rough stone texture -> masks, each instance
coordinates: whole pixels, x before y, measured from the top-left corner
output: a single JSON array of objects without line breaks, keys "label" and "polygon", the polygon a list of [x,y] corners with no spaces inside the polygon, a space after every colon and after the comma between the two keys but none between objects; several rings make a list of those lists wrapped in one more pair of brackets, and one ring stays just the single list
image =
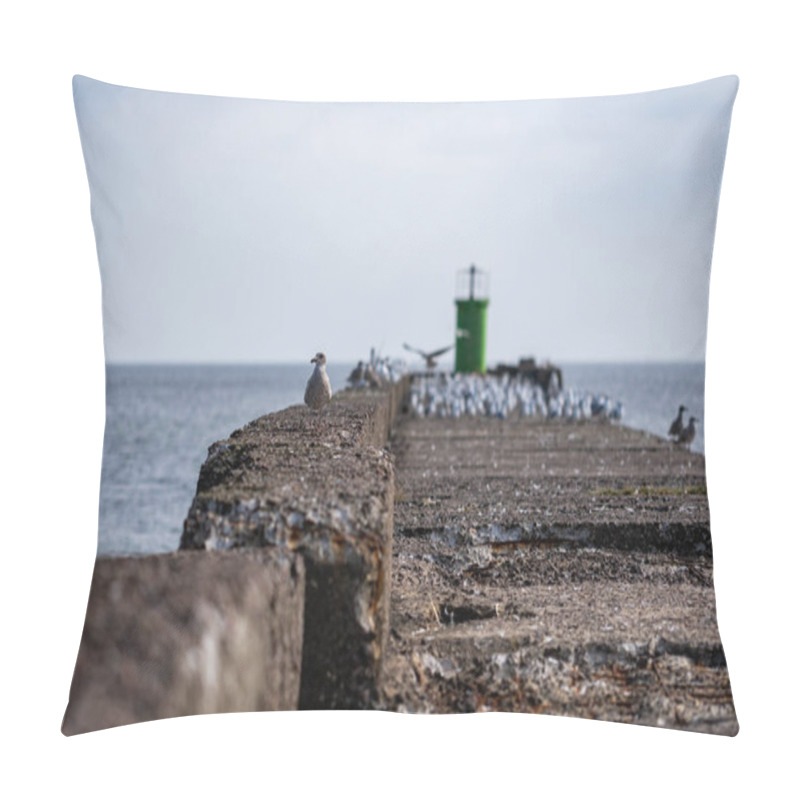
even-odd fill
[{"label": "rough stone texture", "polygon": [[611,423],[461,418],[457,420],[406,419],[392,448],[399,462],[410,466],[398,473],[397,528],[429,530],[500,527],[519,528],[537,538],[546,538],[550,529],[555,539],[591,525],[592,530],[617,528],[622,540],[626,532],[645,526],[649,532],[672,525],[676,533],[698,536],[698,529],[708,529],[709,516],[705,482],[705,460],[701,454],[691,452],[652,435]]},{"label": "rough stone texture", "polygon": [[138,722],[192,714],[295,709],[299,698],[304,588],[303,560],[273,551],[245,553],[183,553],[136,557],[99,558],[96,562],[82,639],[62,731],[69,735]]},{"label": "rough stone texture", "polygon": [[348,391],[337,394],[321,413],[298,405],[258,419],[212,446],[200,473],[196,495],[184,525],[181,548],[224,549],[246,547],[273,547],[302,554],[306,568],[306,586],[302,675],[300,708],[361,708],[373,705],[385,647],[388,625],[394,487],[392,461],[383,449],[405,388],[400,384],[382,391]]},{"label": "rough stone texture", "polygon": [[392,445],[396,460],[396,495],[391,627],[380,707],[413,712],[526,711],[593,718],[733,735],[739,730],[716,619],[704,458],[650,435],[608,423],[477,419],[408,419],[401,416]]}]

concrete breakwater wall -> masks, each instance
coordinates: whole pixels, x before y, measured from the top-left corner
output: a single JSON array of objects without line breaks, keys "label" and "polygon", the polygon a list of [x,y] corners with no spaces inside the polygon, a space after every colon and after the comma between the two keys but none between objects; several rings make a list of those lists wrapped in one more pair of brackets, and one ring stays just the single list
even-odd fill
[{"label": "concrete breakwater wall", "polygon": [[176,553],[137,557],[102,557],[95,564],[83,634],[62,729],[66,736],[122,725],[191,714],[263,710],[289,710],[297,707],[300,685],[303,607],[305,582],[302,558],[272,551],[254,551],[247,553]]},{"label": "concrete breakwater wall", "polygon": [[179,714],[266,709],[381,709],[429,713],[501,710],[561,714],[732,735],[738,728],[715,610],[704,458],[654,436],[605,421],[417,417],[401,411],[409,393],[408,380],[384,389],[340,392],[320,414],[299,405],[259,418],[209,448],[177,554],[131,559],[98,559],[64,732],[69,733]]},{"label": "concrete breakwater wall", "polygon": [[381,391],[341,392],[319,415],[299,405],[259,418],[210,447],[185,524],[179,552],[141,557],[100,557],[96,562],[82,639],[62,730],[67,735],[149,720],[200,713],[317,708],[361,708],[374,705],[388,629],[394,486],[391,461],[384,449],[406,388],[400,383]]},{"label": "concrete breakwater wall", "polygon": [[211,447],[199,477],[196,496],[185,522],[180,548],[223,550],[267,547],[298,554],[304,559],[306,580],[301,679],[299,707],[307,709],[371,708],[375,701],[388,628],[394,498],[393,468],[385,447],[406,386],[401,382],[381,391],[342,391],[319,414],[299,405],[257,419]]}]

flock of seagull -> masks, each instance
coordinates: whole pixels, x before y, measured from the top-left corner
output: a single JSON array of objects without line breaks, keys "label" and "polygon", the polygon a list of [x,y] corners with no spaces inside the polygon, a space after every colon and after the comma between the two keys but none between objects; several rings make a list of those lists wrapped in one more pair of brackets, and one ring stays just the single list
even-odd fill
[{"label": "flock of seagull", "polygon": [[[607,395],[579,392],[573,389],[545,392],[539,385],[519,377],[464,374],[438,373],[418,376],[411,385],[409,395],[409,410],[414,417],[457,418],[463,416],[482,416],[506,419],[516,412],[519,416],[552,419],[598,419],[621,420],[623,412],[623,402],[614,402]],[[399,380],[408,370],[404,361],[377,356],[373,350],[368,361],[359,361],[347,379],[350,388],[376,388]],[[425,353],[419,351],[428,363],[441,352]]]},{"label": "flock of seagull", "polygon": [[465,374],[441,374],[433,376],[419,376],[410,387],[409,412],[416,417],[457,418],[463,416],[482,416],[506,419],[515,414],[524,417],[539,417],[547,419],[599,419],[620,420],[623,413],[623,403],[614,401],[605,394],[596,394],[569,389],[546,393],[539,385],[520,377]]},{"label": "flock of seagull", "polygon": [[391,359],[377,355],[373,349],[368,361],[359,361],[347,379],[348,386],[352,388],[379,388],[388,383],[393,383],[399,380],[407,371],[407,364],[402,359]]},{"label": "flock of seagull", "polygon": [[[418,376],[412,383],[409,392],[409,411],[415,417],[458,418],[462,416],[481,416],[506,419],[513,414],[523,417],[572,420],[593,419],[621,420],[623,413],[623,402],[613,400],[603,393],[580,392],[572,388],[546,392],[539,385],[520,377],[465,374],[438,373]],[[377,388],[400,379],[407,371],[405,361],[378,356],[373,349],[368,361],[360,361],[346,381],[351,388]],[[318,411],[331,400],[331,385],[325,370],[326,358],[320,351],[311,360],[315,368],[308,382],[304,398],[307,406]],[[683,414],[689,410],[680,404],[677,416],[669,428],[668,437],[676,444],[690,446],[696,435],[696,417],[690,416],[687,425],[683,421]]]}]

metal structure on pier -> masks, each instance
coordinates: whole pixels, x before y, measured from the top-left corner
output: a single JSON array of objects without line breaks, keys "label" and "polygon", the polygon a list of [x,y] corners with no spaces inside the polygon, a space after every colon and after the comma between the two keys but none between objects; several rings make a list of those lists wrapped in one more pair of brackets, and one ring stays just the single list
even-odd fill
[{"label": "metal structure on pier", "polygon": [[486,344],[488,305],[488,274],[473,264],[467,269],[459,271],[457,275],[456,300],[456,330],[455,373],[486,373]]}]

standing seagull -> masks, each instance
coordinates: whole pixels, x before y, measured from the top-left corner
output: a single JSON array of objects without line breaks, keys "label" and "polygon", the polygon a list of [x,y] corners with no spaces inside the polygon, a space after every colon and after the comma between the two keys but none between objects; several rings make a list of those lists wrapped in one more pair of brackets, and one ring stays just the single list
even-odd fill
[{"label": "standing seagull", "polygon": [[687,410],[685,406],[680,405],[678,415],[669,428],[668,436],[679,438],[684,430],[683,419],[682,420],[683,413]]},{"label": "standing seagull", "polygon": [[379,377],[374,368],[372,363],[368,363],[365,368],[364,377],[367,384],[370,388],[378,388],[382,385]]},{"label": "standing seagull", "polygon": [[330,401],[332,394],[330,382],[325,370],[326,358],[325,353],[319,352],[309,362],[316,365],[314,370],[308,381],[304,398],[305,404],[316,411],[320,410]]},{"label": "standing seagull", "polygon": [[360,359],[357,365],[350,374],[347,381],[352,387],[362,386],[365,381],[366,369],[363,361]]},{"label": "standing seagull", "polygon": [[696,431],[695,427],[696,417],[690,417],[688,425],[681,432],[677,439],[677,443],[686,445],[688,449],[695,437]]}]

